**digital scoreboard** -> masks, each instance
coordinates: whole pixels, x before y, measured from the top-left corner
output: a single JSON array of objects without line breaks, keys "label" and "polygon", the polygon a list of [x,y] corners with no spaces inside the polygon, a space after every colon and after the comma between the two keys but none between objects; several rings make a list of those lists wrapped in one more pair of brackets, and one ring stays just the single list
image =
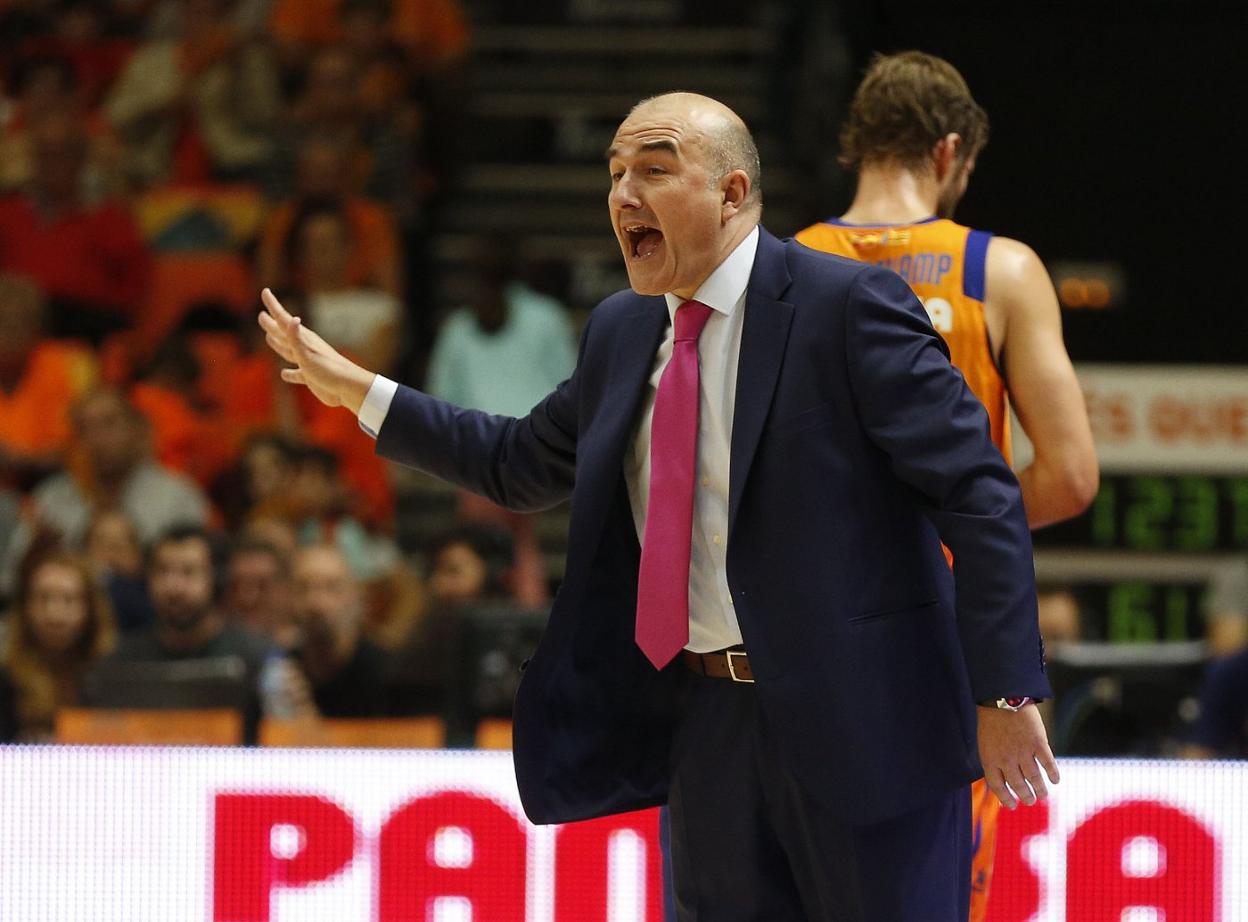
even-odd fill
[{"label": "digital scoreboard", "polygon": [[1102,474],[1100,489],[1089,509],[1079,517],[1033,533],[1033,541],[1039,547],[1155,552],[1198,553],[1248,551],[1248,475],[1130,474]]}]

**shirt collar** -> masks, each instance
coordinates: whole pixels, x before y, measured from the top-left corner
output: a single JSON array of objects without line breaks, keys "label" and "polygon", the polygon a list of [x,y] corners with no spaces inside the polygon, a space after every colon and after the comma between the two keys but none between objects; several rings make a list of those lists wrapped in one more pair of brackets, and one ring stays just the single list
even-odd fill
[{"label": "shirt collar", "polygon": [[[759,229],[757,224],[751,231],[711,274],[695,292],[693,299],[726,316],[731,315],[747,288],[755,259],[759,236]],[[665,297],[673,325],[676,311],[686,301],[675,294],[667,293]]]}]

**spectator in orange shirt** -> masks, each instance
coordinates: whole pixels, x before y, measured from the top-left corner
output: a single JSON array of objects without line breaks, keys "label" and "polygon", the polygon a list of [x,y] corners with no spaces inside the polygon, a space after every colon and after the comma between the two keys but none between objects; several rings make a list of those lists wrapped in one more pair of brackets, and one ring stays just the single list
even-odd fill
[{"label": "spectator in orange shirt", "polygon": [[36,170],[27,190],[0,199],[0,269],[28,275],[46,292],[51,306],[50,323],[52,335],[84,337],[96,343],[109,333],[129,326],[144,302],[151,277],[151,261],[138,227],[126,209],[117,203],[92,204],[83,192],[88,140],[83,127],[70,111],[43,116],[32,129]]},{"label": "spectator in orange shirt", "polygon": [[70,409],[75,400],[93,383],[97,371],[91,353],[77,344],[44,338],[46,306],[42,294],[34,283],[17,276],[0,274],[0,484],[27,485],[34,477],[51,472],[60,464],[70,440]]}]

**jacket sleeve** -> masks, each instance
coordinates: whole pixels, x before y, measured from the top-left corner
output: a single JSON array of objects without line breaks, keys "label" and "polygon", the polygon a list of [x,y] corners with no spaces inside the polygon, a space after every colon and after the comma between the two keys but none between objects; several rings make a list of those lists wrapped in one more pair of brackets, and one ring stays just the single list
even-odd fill
[{"label": "jacket sleeve", "polygon": [[[515,511],[540,511],[570,498],[574,484],[578,421],[580,360],[576,370],[525,417],[519,418],[492,415],[478,410],[464,409],[411,388],[400,386],[377,436],[377,450],[384,457],[420,469]],[[581,343],[581,360],[589,333],[588,324]]]},{"label": "jacket sleeve", "polygon": [[953,555],[958,628],[975,700],[1018,695],[1050,697],[1038,627],[1031,542],[1018,481],[991,439],[987,412],[949,361],[947,347],[932,326],[923,307],[903,280],[887,270],[866,268],[852,282],[845,314],[847,359],[855,405],[870,439],[888,456],[895,476],[914,490],[919,505]]}]

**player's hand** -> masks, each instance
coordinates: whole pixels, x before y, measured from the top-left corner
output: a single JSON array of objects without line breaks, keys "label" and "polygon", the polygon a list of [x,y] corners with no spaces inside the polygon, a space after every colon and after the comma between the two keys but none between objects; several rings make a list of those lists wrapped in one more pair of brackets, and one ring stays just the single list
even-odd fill
[{"label": "player's hand", "polygon": [[375,375],[341,355],[313,331],[303,326],[299,318],[291,315],[280,303],[269,289],[265,288],[260,296],[266,310],[259,314],[258,321],[266,335],[266,342],[280,357],[295,367],[282,369],[281,376],[285,382],[305,385],[323,403],[329,406],[344,406],[357,413],[373,381]]},{"label": "player's hand", "polygon": [[1058,784],[1060,777],[1056,762],[1049,746],[1045,729],[1038,710],[1033,703],[1016,712],[986,707],[977,707],[979,751],[987,785],[1007,809],[1015,809],[1019,803],[1030,806],[1048,796],[1045,774],[1051,784]]}]

